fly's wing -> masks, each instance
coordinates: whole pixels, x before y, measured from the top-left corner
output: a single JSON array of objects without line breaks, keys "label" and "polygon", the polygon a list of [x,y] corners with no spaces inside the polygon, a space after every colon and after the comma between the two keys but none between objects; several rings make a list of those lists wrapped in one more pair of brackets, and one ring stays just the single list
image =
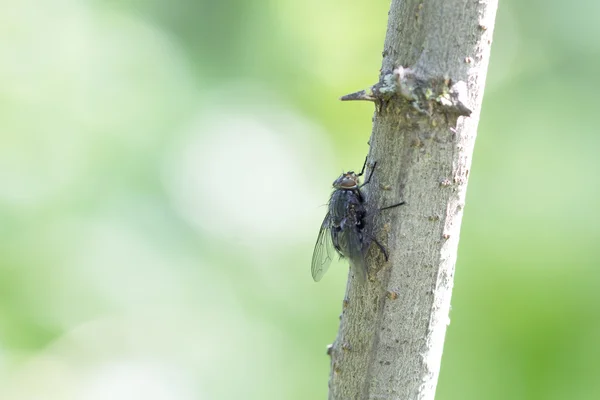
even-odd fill
[{"label": "fly's wing", "polygon": [[328,213],[324,219],[320,229],[314,250],[312,259],[311,270],[312,276],[315,282],[319,281],[327,271],[335,254],[332,241],[330,226],[330,214]]},{"label": "fly's wing", "polygon": [[363,247],[361,237],[361,233],[355,229],[344,230],[344,239],[346,247],[347,257],[349,261],[351,269],[354,273],[355,277],[362,283],[366,280],[367,268],[362,248]]}]

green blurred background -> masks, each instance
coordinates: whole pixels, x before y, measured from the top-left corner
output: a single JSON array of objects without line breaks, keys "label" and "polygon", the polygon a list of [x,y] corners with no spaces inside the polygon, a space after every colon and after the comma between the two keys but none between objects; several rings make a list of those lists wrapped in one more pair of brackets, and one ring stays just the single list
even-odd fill
[{"label": "green blurred background", "polygon": [[[326,399],[329,366],[324,347],[335,338],[348,266],[337,263],[317,286],[309,276],[310,257],[332,181],[342,170],[360,168],[367,152],[373,108],[370,104],[342,104],[337,97],[367,86],[377,79],[389,5],[387,1],[306,0],[302,1],[189,0],[157,1],[2,0],[0,6],[0,400],[55,400]],[[517,1],[501,1],[462,232],[451,316],[437,397],[443,400],[520,399],[600,399],[600,216],[598,97],[600,62],[600,1]]]}]

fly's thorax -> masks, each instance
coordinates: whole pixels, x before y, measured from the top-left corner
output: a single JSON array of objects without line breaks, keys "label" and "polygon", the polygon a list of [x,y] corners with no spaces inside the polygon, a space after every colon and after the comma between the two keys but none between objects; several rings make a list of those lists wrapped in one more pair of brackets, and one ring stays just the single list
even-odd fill
[{"label": "fly's thorax", "polygon": [[365,207],[362,196],[359,190],[346,190],[338,189],[333,192],[329,204],[329,211],[334,223],[340,224],[342,219],[353,218],[361,218],[361,215],[365,213]]}]

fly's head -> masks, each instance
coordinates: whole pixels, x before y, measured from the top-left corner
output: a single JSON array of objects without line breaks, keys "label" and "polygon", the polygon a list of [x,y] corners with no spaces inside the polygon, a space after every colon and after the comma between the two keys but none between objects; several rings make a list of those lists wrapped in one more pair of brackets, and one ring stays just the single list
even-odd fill
[{"label": "fly's head", "polygon": [[349,190],[353,190],[358,189],[359,185],[359,176],[352,171],[343,174],[334,181],[333,184],[334,189]]}]

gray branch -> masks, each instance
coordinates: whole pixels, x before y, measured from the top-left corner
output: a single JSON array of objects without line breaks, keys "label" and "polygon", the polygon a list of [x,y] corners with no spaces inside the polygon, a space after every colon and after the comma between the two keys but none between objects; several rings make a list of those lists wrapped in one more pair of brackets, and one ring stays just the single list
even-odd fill
[{"label": "gray branch", "polygon": [[[389,262],[372,245],[368,255],[369,279],[364,285],[349,277],[337,339],[327,351],[331,358],[330,399],[340,400],[387,399],[407,399],[433,400],[437,383],[449,310],[459,236],[469,172],[487,71],[497,0],[392,0],[379,82],[367,89],[345,96],[341,100],[367,100],[375,103],[376,111],[370,143],[369,165],[377,164],[372,180],[365,188],[367,202],[374,216],[371,233],[389,250]],[[402,200],[407,203],[403,206],[379,212],[376,210]]]}]

